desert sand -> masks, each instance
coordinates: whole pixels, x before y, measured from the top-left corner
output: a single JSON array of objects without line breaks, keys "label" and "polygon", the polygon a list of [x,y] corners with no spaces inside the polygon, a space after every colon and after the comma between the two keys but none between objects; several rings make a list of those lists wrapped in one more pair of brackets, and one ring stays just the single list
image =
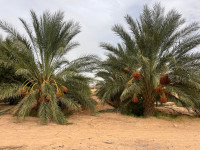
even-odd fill
[{"label": "desert sand", "polygon": [[[69,117],[68,121],[73,124],[69,125],[58,125],[54,123],[51,123],[47,125],[39,125],[39,118],[29,117],[23,122],[18,120],[9,114],[0,116],[0,150],[200,150],[200,119],[181,118],[175,119],[159,119],[154,117],[148,118],[137,118],[129,116],[125,116],[118,113],[99,113],[93,116],[86,112],[79,112]],[[99,104],[96,108],[99,110],[111,108],[110,106],[106,105],[103,106]]]}]

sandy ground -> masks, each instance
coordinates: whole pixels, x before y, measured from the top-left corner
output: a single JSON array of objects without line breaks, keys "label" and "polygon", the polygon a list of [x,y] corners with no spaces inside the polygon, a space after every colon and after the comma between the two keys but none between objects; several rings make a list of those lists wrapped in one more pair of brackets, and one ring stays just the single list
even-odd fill
[{"label": "sandy ground", "polygon": [[[39,124],[38,118],[28,117],[23,123],[10,115],[6,115],[0,116],[0,150],[47,150],[123,150],[200,150],[200,119],[194,119],[182,118],[170,120],[153,118],[136,118],[122,115],[118,113],[100,113],[94,116],[92,116],[85,112],[71,115],[71,117],[67,120],[73,124],[70,125],[57,125],[53,123],[44,126]],[[104,106],[98,105],[98,110],[111,108],[107,105]]]}]

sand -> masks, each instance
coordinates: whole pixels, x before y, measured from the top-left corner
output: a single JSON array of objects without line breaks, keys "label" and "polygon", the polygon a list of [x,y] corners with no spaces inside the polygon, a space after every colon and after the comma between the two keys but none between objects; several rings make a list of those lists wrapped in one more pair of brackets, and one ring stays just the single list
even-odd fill
[{"label": "sand", "polygon": [[[25,121],[21,122],[9,114],[0,116],[0,150],[66,150],[200,150],[200,119],[181,118],[177,119],[160,119],[152,117],[150,118],[137,118],[129,116],[125,116],[118,113],[100,113],[92,116],[86,112],[81,112],[73,115],[68,118],[68,121],[72,123],[71,125],[58,125],[54,123],[51,123],[47,125],[40,125],[38,118],[28,117]],[[107,105],[104,106],[98,105],[97,109],[99,110],[112,108]]]}]

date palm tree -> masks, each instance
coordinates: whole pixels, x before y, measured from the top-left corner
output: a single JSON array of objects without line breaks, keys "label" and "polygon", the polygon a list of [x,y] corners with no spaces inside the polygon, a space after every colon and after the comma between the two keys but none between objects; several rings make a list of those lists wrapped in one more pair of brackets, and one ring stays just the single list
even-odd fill
[{"label": "date palm tree", "polygon": [[[105,49],[110,52],[107,54],[107,59],[101,63],[101,68],[103,68],[96,73],[96,77],[102,78],[103,80],[98,81],[97,84],[97,95],[101,100],[103,103],[107,103],[117,108],[121,105],[121,102],[120,97],[122,93],[126,87],[126,83],[130,80],[129,79],[131,73],[129,68],[131,68],[135,64],[131,62],[133,61],[129,61],[133,55],[135,54],[130,51],[128,56],[127,51],[127,50],[128,49],[124,48],[120,43],[116,48],[109,44],[103,43],[102,42],[101,47],[105,48]],[[128,72],[124,70],[124,68],[128,69]],[[132,53],[131,55],[129,54]]]},{"label": "date palm tree", "polygon": [[129,51],[126,47],[121,44],[118,44],[117,47],[113,47],[112,45],[104,43],[103,44],[102,42],[101,47],[105,48],[109,53],[107,55],[108,58],[104,61],[100,65],[102,69],[97,72],[96,75],[98,78],[102,78],[103,80],[98,81],[96,86],[97,88],[96,94],[98,97],[102,102],[103,103],[107,103],[115,108],[122,113],[126,114],[130,114],[134,115],[139,116],[143,115],[144,111],[144,109],[143,105],[144,101],[142,97],[138,95],[138,98],[141,100],[137,103],[133,103],[132,100],[133,95],[128,96],[122,101],[121,102],[120,97],[125,89],[126,89],[128,81],[130,80],[130,77],[133,72],[133,66],[136,66],[132,60],[133,60],[135,55],[133,51]]},{"label": "date palm tree", "polygon": [[22,35],[13,27],[6,22],[0,21],[0,28],[8,33],[9,37],[6,41],[1,43],[1,59],[4,65],[12,65],[16,71],[16,74],[22,76],[27,80],[22,84],[16,84],[12,86],[5,86],[3,92],[1,90],[1,98],[7,98],[13,96],[21,96],[22,99],[15,109],[14,114],[15,115],[23,118],[30,114],[33,110],[36,110],[40,118],[42,123],[48,123],[48,121],[52,120],[60,124],[65,124],[66,120],[64,115],[61,110],[65,108],[69,109],[78,110],[82,107],[80,106],[86,107],[93,111],[94,109],[95,101],[90,98],[90,94],[89,83],[91,79],[83,76],[82,72],[92,71],[95,67],[95,63],[98,57],[91,55],[84,56],[72,61],[68,61],[65,57],[69,51],[80,44],[71,40],[80,32],[80,28],[79,24],[72,21],[65,22],[63,12],[57,12],[53,14],[46,12],[39,18],[34,11],[31,11],[32,25],[27,24],[27,22],[20,18],[26,32],[27,36]]},{"label": "date palm tree", "polygon": [[[101,44],[102,47],[110,52],[107,60],[109,63],[108,67],[112,70],[118,68],[122,73],[120,77],[123,77],[123,67],[126,72],[128,71],[129,78],[122,93],[121,93],[120,97],[122,101],[132,96],[132,101],[137,103],[141,96],[144,101],[144,116],[152,116],[154,113],[154,107],[156,99],[159,98],[161,103],[165,103],[167,100],[176,102],[186,107],[189,107],[198,112],[200,107],[200,80],[199,76],[200,72],[200,52],[194,49],[199,47],[200,41],[199,27],[198,23],[185,24],[185,20],[181,16],[176,10],[172,10],[167,13],[164,10],[159,4],[155,4],[151,10],[146,4],[138,20],[133,20],[128,14],[125,18],[130,30],[130,34],[120,25],[114,25],[113,30],[122,40],[124,42],[116,47],[106,43]],[[112,93],[108,90],[104,89],[101,94],[102,95],[106,94],[108,95]],[[109,82],[108,80],[104,80],[105,84]]]}]

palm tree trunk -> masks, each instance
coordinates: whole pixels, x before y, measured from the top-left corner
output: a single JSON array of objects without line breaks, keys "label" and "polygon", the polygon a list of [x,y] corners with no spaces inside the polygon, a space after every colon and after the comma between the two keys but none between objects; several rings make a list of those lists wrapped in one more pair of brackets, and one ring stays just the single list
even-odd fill
[{"label": "palm tree trunk", "polygon": [[155,111],[154,106],[154,100],[150,98],[146,98],[148,99],[145,99],[144,106],[144,116],[153,116],[154,114],[154,109]]}]

